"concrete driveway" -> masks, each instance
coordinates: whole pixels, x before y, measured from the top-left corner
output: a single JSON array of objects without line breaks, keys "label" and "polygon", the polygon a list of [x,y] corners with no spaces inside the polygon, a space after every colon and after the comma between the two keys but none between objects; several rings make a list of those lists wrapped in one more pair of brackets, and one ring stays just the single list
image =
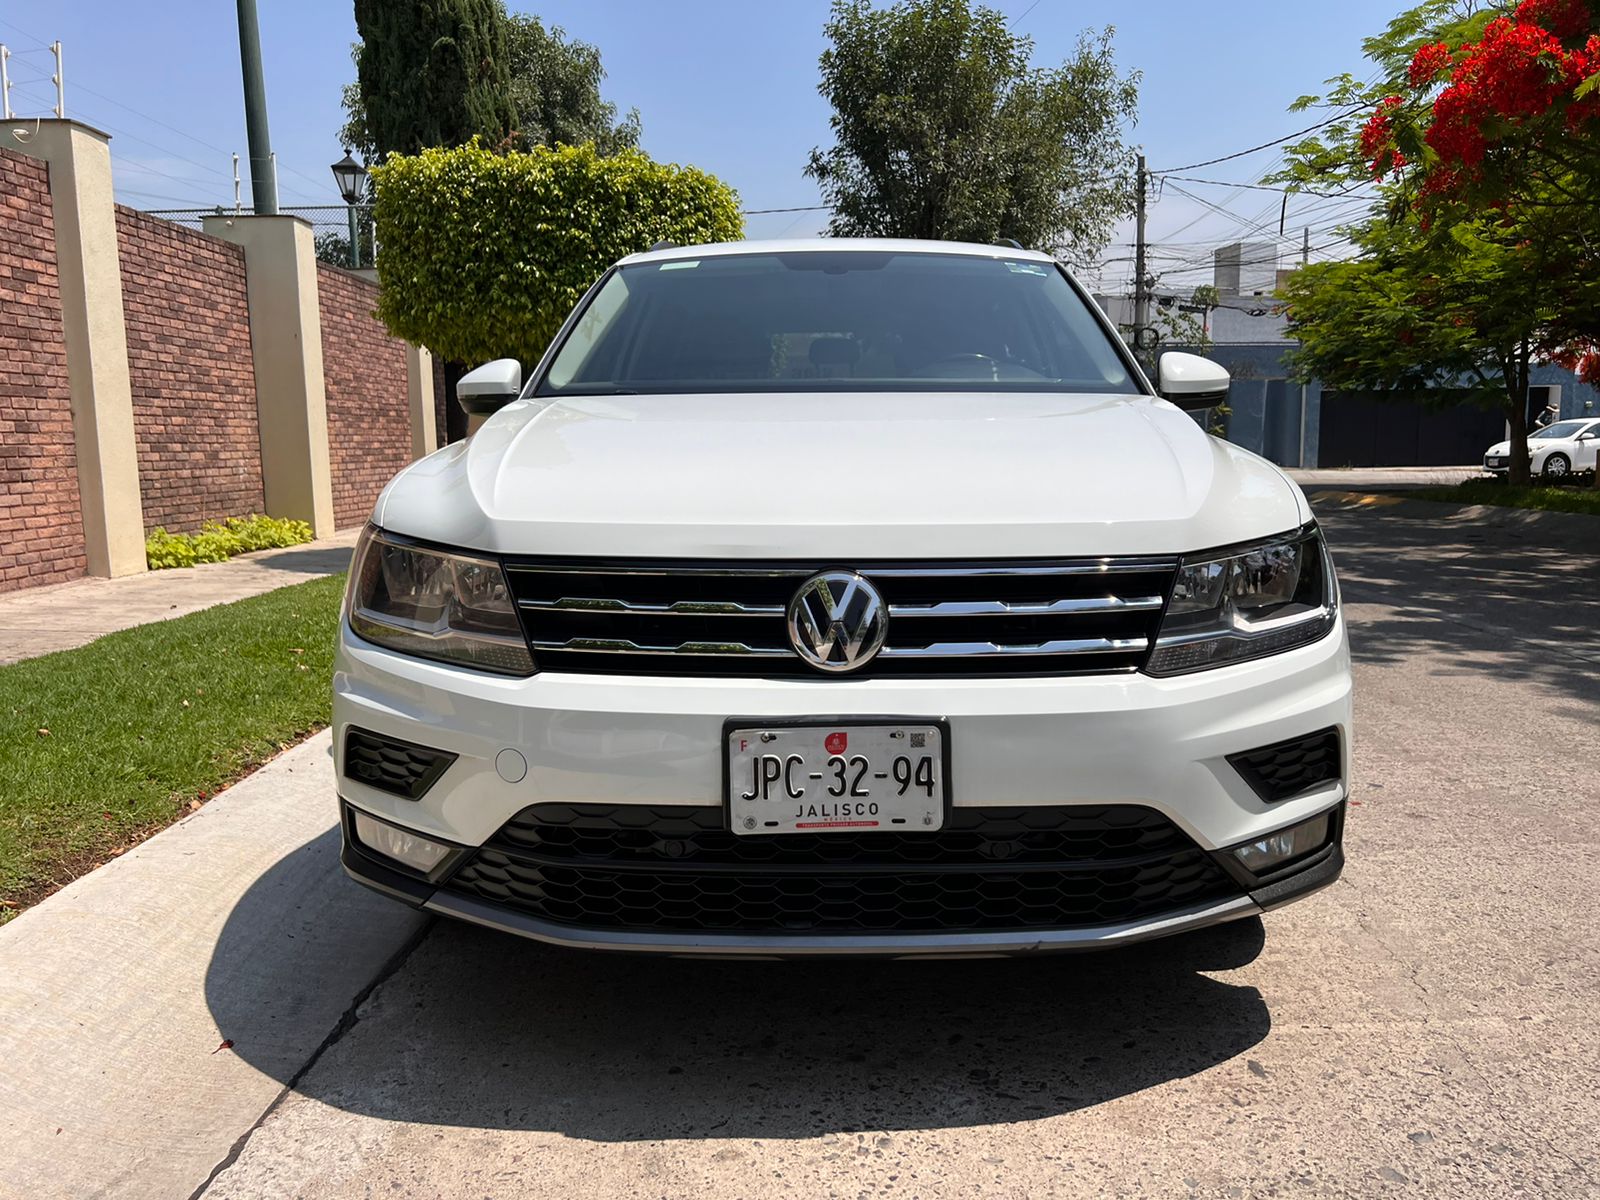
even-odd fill
[{"label": "concrete driveway", "polygon": [[312,830],[295,850],[229,889],[180,1003],[169,1061],[145,1068],[181,1118],[183,1081],[205,1088],[208,1138],[182,1137],[183,1160],[85,1141],[49,1165],[48,1112],[16,1109],[44,1134],[0,1155],[0,1184],[54,1179],[64,1194],[256,1196],[1106,1196],[1592,1196],[1600,1192],[1600,900],[1600,524],[1555,523],[1539,534],[1502,523],[1455,519],[1436,506],[1359,507],[1331,500],[1322,513],[1340,565],[1358,661],[1358,740],[1346,877],[1331,890],[1258,922],[1100,956],[986,962],[750,964],[632,959],[564,953],[465,926],[409,923],[334,878],[334,837]]}]

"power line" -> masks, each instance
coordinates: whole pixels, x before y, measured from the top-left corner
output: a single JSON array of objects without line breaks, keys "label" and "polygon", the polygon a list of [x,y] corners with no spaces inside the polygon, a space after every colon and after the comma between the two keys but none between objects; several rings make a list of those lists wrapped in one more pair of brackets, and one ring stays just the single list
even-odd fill
[{"label": "power line", "polygon": [[833,210],[833,205],[824,204],[820,205],[743,210],[741,215],[763,215],[810,212],[815,211],[829,211]]},{"label": "power line", "polygon": [[1316,124],[1261,144],[1214,158],[1173,168],[1159,170],[1153,173],[1162,175],[1193,170],[1229,161],[1285,143],[1325,127],[1349,116],[1360,110],[1360,106],[1354,106],[1345,111],[1334,115]]},{"label": "power line", "polygon": [[[73,80],[73,91],[93,96],[152,124],[176,134],[208,150],[229,158],[232,153],[113,97]],[[219,168],[209,168],[188,159],[169,148],[138,137],[100,120],[94,120],[94,124],[110,132],[141,143],[206,170],[214,170],[231,183],[231,175]],[[37,43],[42,50],[20,50],[15,53],[32,53],[49,52],[49,45],[35,35],[7,20],[0,20],[0,24]],[[325,185],[279,160],[279,170],[304,180],[318,190],[313,194],[320,196],[327,189]]]},{"label": "power line", "polygon": [[1007,24],[1010,25],[1025,19],[1039,4],[1042,0],[1034,0],[1028,7],[1015,17],[1007,19]]}]

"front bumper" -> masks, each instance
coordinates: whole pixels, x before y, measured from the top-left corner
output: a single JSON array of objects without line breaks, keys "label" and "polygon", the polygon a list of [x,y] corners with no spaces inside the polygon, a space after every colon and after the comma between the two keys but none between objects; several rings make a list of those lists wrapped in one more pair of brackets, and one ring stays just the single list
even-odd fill
[{"label": "front bumper", "polygon": [[[549,921],[449,886],[447,877],[420,880],[367,852],[346,833],[344,865],[360,881],[429,910],[563,945],[694,954],[890,954],[1008,953],[1118,945],[1248,916],[1333,882],[1343,863],[1339,834],[1349,768],[1351,709],[1348,651],[1342,621],[1319,643],[1270,658],[1171,679],[1118,675],[1039,679],[802,681],[601,677],[554,673],[510,680],[395,655],[342,631],[335,678],[334,740],[340,792],[347,804],[451,846],[480,848],[526,807],[542,803],[721,807],[721,730],[727,718],[922,716],[949,721],[952,754],[950,789],[956,808],[1134,805],[1159,812],[1201,852],[1221,851],[1329,810],[1337,812],[1330,844],[1277,879],[1238,879],[1229,894],[1131,920],[1054,929],[756,935],[723,931],[610,929]],[[1276,803],[1264,802],[1226,759],[1233,754],[1331,726],[1341,732],[1340,780]],[[352,726],[447,751],[457,757],[422,799],[410,801],[345,775],[345,731]]]}]

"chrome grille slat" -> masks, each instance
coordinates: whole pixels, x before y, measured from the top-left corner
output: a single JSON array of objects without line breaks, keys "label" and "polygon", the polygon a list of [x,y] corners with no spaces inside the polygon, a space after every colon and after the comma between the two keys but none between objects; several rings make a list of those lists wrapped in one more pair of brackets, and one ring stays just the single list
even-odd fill
[{"label": "chrome grille slat", "polygon": [[1134,652],[1148,650],[1149,638],[1110,639],[1106,638],[1085,638],[1081,639],[1059,639],[1037,644],[998,644],[987,642],[938,643],[926,646],[886,646],[878,656],[893,659],[925,658],[990,658],[1029,655],[1038,656],[1061,656]]},{"label": "chrome grille slat", "polygon": [[900,577],[931,578],[1038,576],[1079,576],[1174,571],[1178,561],[1174,559],[1107,559],[1088,562],[1052,564],[999,564],[975,566],[915,567],[895,567],[870,570],[871,577],[888,579]]},{"label": "chrome grille slat", "polygon": [[[844,564],[872,582],[888,612],[887,640],[875,660],[836,679],[1116,673],[1138,670],[1149,652],[1177,563],[1175,558],[1094,559],[1053,561]],[[594,561],[509,559],[505,569],[531,646],[541,670],[648,675],[826,678],[795,652],[789,640],[786,612],[800,586],[819,571],[840,568],[829,562]]]},{"label": "chrome grille slat", "polygon": [[1163,596],[1127,597],[1108,596],[1099,598],[1066,599],[1034,603],[1011,604],[1001,601],[943,601],[928,605],[890,605],[891,618],[993,616],[1035,616],[1077,614],[1093,614],[1158,609],[1164,604]]},{"label": "chrome grille slat", "polygon": [[685,642],[675,646],[660,646],[642,645],[626,639],[575,638],[565,642],[530,639],[530,646],[535,650],[555,650],[567,653],[596,653],[714,657],[738,657],[795,658],[794,652],[786,648],[754,647],[740,643]]},{"label": "chrome grille slat", "polygon": [[564,597],[554,600],[519,600],[521,608],[555,611],[663,615],[784,616],[785,606],[745,605],[734,602],[699,601],[676,601],[669,604],[631,604],[622,600],[599,598]]}]

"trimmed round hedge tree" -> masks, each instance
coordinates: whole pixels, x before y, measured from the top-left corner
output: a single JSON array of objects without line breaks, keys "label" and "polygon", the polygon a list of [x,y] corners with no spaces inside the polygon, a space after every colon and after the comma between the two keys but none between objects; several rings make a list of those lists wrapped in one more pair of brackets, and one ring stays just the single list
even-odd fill
[{"label": "trimmed round hedge tree", "polygon": [[638,150],[602,157],[591,145],[540,147],[526,153],[498,154],[475,142],[461,147],[430,149],[412,157],[394,154],[372,171],[380,294],[377,313],[393,334],[448,360],[473,364],[504,356],[535,363],[585,290],[617,259],[661,241],[690,244],[737,240],[744,230],[735,192],[712,176],[693,168],[657,163]]}]

